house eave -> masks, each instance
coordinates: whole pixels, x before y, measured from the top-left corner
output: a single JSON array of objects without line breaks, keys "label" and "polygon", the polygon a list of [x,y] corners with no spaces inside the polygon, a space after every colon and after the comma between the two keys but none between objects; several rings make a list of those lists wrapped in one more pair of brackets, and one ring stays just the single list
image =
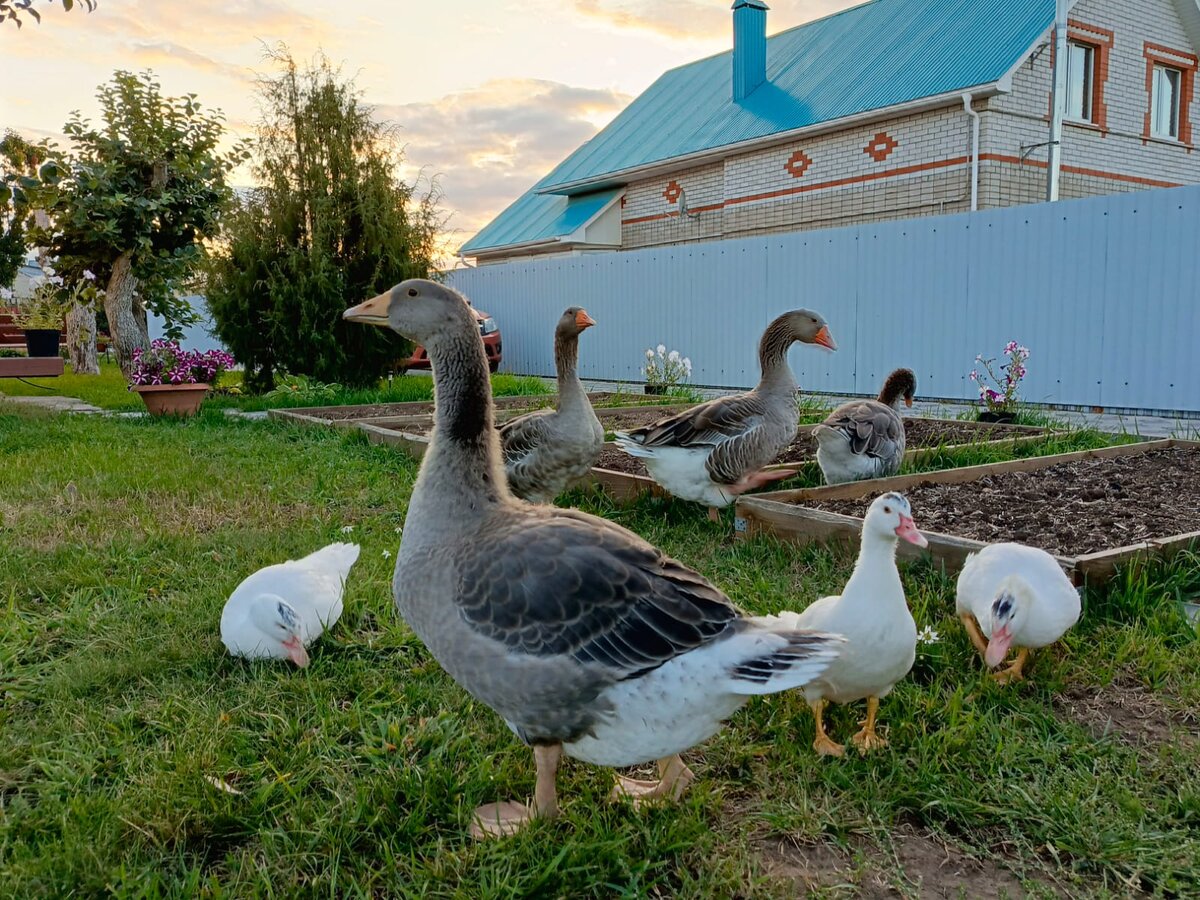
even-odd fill
[{"label": "house eave", "polygon": [[843,130],[871,122],[953,105],[961,105],[963,93],[969,93],[979,100],[1008,92],[1007,77],[997,81],[956,90],[800,128],[771,134],[722,146],[573,181],[554,184],[538,189],[535,193],[569,195],[625,185],[638,180],[644,180],[717,161],[739,153],[762,149],[806,138]]}]

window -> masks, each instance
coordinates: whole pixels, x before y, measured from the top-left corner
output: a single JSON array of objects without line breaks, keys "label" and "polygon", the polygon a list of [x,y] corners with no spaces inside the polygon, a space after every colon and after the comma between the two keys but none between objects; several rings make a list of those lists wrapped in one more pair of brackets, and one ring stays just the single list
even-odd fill
[{"label": "window", "polygon": [[1095,48],[1090,45],[1070,40],[1068,44],[1067,65],[1067,95],[1066,116],[1071,119],[1088,122],[1094,121],[1094,94]]},{"label": "window", "polygon": [[1181,70],[1158,64],[1153,66],[1151,101],[1151,132],[1154,136],[1175,139],[1179,139],[1180,129],[1180,102],[1183,74]]}]

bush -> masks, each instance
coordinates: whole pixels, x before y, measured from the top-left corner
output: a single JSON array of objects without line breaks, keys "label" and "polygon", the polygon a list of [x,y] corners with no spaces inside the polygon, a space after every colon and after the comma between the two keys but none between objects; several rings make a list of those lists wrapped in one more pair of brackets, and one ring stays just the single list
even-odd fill
[{"label": "bush", "polygon": [[237,209],[225,221],[223,248],[208,263],[206,293],[218,336],[246,368],[246,386],[260,392],[272,389],[276,370],[355,387],[373,384],[398,360],[411,353],[411,346],[390,331],[347,325],[341,317],[344,310],[410,277],[428,277],[431,271],[435,234],[440,223],[433,194],[417,200],[412,188],[393,175],[402,158],[393,129],[376,121],[361,101],[352,80],[343,79],[323,58],[302,73],[284,50],[271,55],[284,68],[281,76],[260,80],[261,105],[265,112],[257,132],[255,169],[262,187],[243,196]]}]

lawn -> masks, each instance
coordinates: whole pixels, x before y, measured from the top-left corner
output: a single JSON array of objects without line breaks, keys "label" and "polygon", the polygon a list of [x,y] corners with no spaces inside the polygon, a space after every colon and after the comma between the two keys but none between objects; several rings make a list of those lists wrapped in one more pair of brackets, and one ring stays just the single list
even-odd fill
[{"label": "lawn", "polygon": [[[608,803],[609,773],[577,763],[565,764],[559,783],[564,815],[507,841],[477,845],[467,837],[468,814],[476,804],[532,790],[532,760],[503,723],[453,684],[393,612],[390,591],[392,560],[417,466],[406,457],[346,433],[236,420],[211,407],[189,423],[44,414],[0,408],[0,896],[647,896],[795,896],[805,870],[822,880],[817,896],[861,896],[889,886],[905,896],[1200,894],[1200,748],[1194,711],[1200,701],[1200,652],[1175,600],[1200,593],[1200,558],[1186,555],[1086,594],[1084,619],[1061,646],[1035,657],[1031,681],[1004,690],[989,682],[953,614],[953,581],[925,564],[903,572],[914,617],[941,637],[921,647],[914,671],[880,707],[891,746],[873,757],[815,758],[811,717],[798,693],[755,700],[719,736],[686,757],[699,778],[680,806],[639,811]],[[628,526],[715,580],[739,604],[758,613],[800,607],[841,587],[853,563],[845,551],[732,541],[731,512],[715,526],[692,504],[646,499],[628,508],[579,492],[567,500]],[[351,575],[344,618],[314,649],[309,670],[232,660],[221,645],[216,624],[226,595],[249,571],[341,538],[348,525],[364,553]],[[863,710],[843,707],[829,719],[833,735],[846,737]],[[1096,445],[1099,436],[1080,432],[1056,443],[1063,450]]]}]

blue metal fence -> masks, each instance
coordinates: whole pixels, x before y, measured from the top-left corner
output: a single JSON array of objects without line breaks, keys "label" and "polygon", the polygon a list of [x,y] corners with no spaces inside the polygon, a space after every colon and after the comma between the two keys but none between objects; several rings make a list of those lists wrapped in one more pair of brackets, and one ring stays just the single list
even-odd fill
[{"label": "blue metal fence", "polygon": [[1031,402],[1124,409],[1200,413],[1200,383],[1196,378],[1200,339],[1200,185],[973,213],[602,254],[558,257],[454,270],[449,280],[502,326],[505,371],[553,375],[552,328],[565,306],[584,305],[600,325],[583,336],[579,367],[584,377],[638,383],[645,349],[662,343],[692,358],[695,384],[746,387],[757,380],[756,343],[765,324],[779,312],[802,305],[824,314],[841,349],[832,355],[800,344],[790,356],[802,388],[818,392],[872,394],[890,369],[904,364],[917,371],[920,396],[972,400],[976,392],[967,377],[977,353],[996,357],[1010,338],[1032,349],[1022,396]]}]

